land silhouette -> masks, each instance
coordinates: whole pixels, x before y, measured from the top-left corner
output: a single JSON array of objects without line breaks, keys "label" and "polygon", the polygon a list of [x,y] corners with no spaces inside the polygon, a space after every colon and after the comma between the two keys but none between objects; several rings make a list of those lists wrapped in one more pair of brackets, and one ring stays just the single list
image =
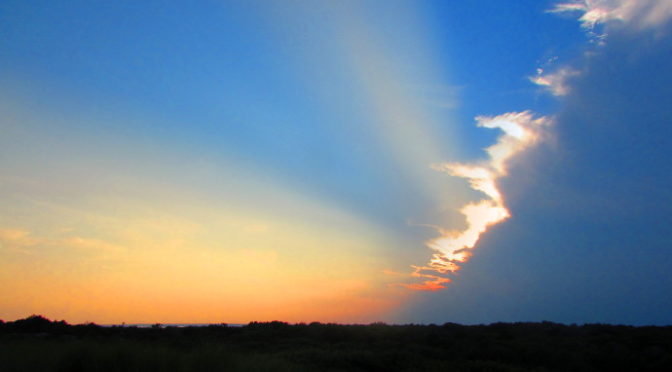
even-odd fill
[{"label": "land silhouette", "polygon": [[620,371],[672,371],[672,327],[646,326],[641,327],[603,324],[566,325],[549,322],[531,323],[499,323],[467,326],[451,323],[440,325],[388,325],[381,322],[365,325],[313,324],[290,324],[283,322],[253,322],[243,326],[214,325],[200,326],[102,326],[90,323],[71,325],[64,321],[53,321],[34,314],[27,318],[8,322],[0,321],[0,370],[5,372],[24,371]]}]

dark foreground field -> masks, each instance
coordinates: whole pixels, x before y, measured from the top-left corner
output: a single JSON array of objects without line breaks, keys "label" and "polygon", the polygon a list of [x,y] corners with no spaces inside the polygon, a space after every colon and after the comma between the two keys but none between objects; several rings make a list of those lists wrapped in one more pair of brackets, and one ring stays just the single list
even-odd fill
[{"label": "dark foreground field", "polygon": [[241,327],[213,326],[180,328],[172,327],[102,327],[95,325],[69,325],[64,322],[52,322],[37,315],[29,318],[12,322],[0,322],[0,371],[8,372],[19,371],[598,371],[672,371],[672,327],[637,327],[602,325],[569,326],[552,323],[498,323],[485,326],[439,325],[339,325],[318,323],[291,325],[280,322],[254,323]]}]

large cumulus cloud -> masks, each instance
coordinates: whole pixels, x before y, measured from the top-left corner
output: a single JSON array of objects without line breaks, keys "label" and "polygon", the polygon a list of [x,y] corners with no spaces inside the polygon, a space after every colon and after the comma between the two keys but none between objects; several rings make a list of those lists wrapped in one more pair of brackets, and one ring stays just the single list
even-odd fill
[{"label": "large cumulus cloud", "polygon": [[555,121],[555,140],[520,160],[501,183],[513,216],[506,224],[499,225],[483,237],[478,253],[461,272],[461,280],[455,281],[443,296],[426,296],[408,311],[421,312],[432,321],[482,322],[526,320],[549,320],[565,322],[599,322],[641,324],[672,324],[672,278],[669,274],[672,264],[672,35],[669,24],[659,24],[653,31],[621,26],[608,28],[609,35],[604,45],[596,46],[578,63],[570,67],[579,72],[562,82],[569,87]]}]

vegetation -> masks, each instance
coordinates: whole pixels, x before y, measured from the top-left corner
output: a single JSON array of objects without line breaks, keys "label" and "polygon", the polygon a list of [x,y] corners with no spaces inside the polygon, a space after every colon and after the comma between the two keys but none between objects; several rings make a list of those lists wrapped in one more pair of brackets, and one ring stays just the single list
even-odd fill
[{"label": "vegetation", "polygon": [[387,325],[380,323],[368,325],[344,325],[315,323],[290,325],[282,322],[253,323],[240,327],[217,325],[198,327],[155,327],[145,328],[122,326],[104,327],[93,324],[70,325],[63,321],[53,322],[38,315],[11,322],[0,321],[0,370],[7,372],[22,371],[597,371],[601,370],[672,371],[672,327],[638,327],[595,324],[582,326],[551,323],[497,323],[489,325],[467,326],[449,323],[442,325]]}]

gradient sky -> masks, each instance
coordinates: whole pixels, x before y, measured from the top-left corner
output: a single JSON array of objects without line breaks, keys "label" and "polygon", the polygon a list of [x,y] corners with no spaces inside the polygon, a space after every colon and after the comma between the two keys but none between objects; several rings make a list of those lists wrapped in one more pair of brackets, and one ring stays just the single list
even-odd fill
[{"label": "gradient sky", "polygon": [[69,1],[8,0],[0,3],[0,319],[11,320],[35,313],[72,322],[147,323],[247,322],[257,320],[420,323],[521,321],[594,322],[652,324],[672,324],[672,107],[672,0],[476,1]]}]

